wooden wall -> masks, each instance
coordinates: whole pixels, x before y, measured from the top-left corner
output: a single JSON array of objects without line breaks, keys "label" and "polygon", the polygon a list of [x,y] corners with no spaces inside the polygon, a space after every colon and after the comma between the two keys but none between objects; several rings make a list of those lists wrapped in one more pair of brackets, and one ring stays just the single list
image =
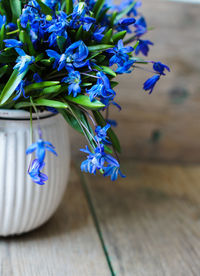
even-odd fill
[{"label": "wooden wall", "polygon": [[[155,43],[148,59],[161,61],[169,65],[171,69],[171,73],[161,80],[152,95],[146,94],[142,89],[143,82],[152,74],[138,70],[129,75],[120,77],[120,84],[116,91],[118,93],[117,100],[122,105],[122,111],[120,112],[114,108],[112,112],[112,117],[117,119],[119,124],[116,130],[120,138],[123,150],[122,157],[129,158],[186,162],[196,162],[200,161],[200,126],[199,122],[200,108],[200,9],[200,5],[179,3],[157,0],[143,0],[143,5],[141,11],[145,14],[150,27],[156,27],[146,37]],[[79,146],[85,142],[71,130],[73,155],[79,155]]]}]

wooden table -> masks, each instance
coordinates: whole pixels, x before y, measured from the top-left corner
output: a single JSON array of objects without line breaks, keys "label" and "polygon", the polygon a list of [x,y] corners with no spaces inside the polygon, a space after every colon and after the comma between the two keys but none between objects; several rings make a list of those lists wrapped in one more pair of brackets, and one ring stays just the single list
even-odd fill
[{"label": "wooden table", "polygon": [[137,162],[131,160],[122,162],[127,176],[124,180],[120,180],[114,183],[100,177],[95,178],[92,176],[80,175],[78,169],[73,165],[71,169],[70,181],[62,204],[54,216],[48,223],[37,230],[24,235],[0,240],[1,276],[86,276],[128,275],[149,276],[181,276],[200,275],[200,264],[199,260],[200,246],[200,165],[182,165],[159,163]]}]

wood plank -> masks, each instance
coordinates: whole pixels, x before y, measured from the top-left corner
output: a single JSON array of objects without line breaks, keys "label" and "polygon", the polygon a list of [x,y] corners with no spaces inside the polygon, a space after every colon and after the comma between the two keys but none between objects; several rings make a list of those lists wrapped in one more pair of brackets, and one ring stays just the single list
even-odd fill
[{"label": "wood plank", "polygon": [[83,194],[79,179],[73,167],[71,171],[69,185],[62,203],[60,207],[54,216],[49,222],[39,229],[21,236],[3,239],[0,239],[0,263],[1,265],[0,276],[49,276],[53,275],[66,276],[75,276],[82,275],[86,276],[103,275],[110,275],[106,260],[88,208],[88,206]]},{"label": "wood plank", "polygon": [[126,172],[127,178],[113,183],[106,179],[103,181],[101,176],[95,178],[92,176],[85,175],[86,180],[100,224],[104,239],[106,245],[116,274],[122,276],[159,276],[164,275],[169,276],[180,275],[182,276],[199,275],[200,267],[200,195],[200,165],[196,166],[169,165],[158,163],[154,163],[135,162],[131,161],[125,163]]},{"label": "wood plank", "polygon": [[[152,26],[156,28],[143,38],[152,40],[155,44],[151,49],[148,59],[155,60],[159,60],[167,64],[171,67],[171,72],[159,82],[154,92],[150,95],[146,94],[142,89],[143,82],[153,74],[140,70],[136,70],[131,74],[124,75],[119,78],[121,84],[116,88],[117,96],[116,100],[122,107],[121,113],[113,106],[111,113],[111,118],[117,120],[119,124],[116,130],[121,140],[124,157],[134,157],[138,159],[145,159],[182,161],[193,162],[200,161],[200,156],[199,152],[200,144],[200,128],[198,127],[200,99],[199,89],[200,87],[200,65],[199,61],[200,53],[200,34],[199,30],[200,22],[200,5],[188,4],[157,0],[144,0],[140,9],[144,14],[150,27]],[[79,154],[79,136],[73,134],[73,140],[74,154]]]}]

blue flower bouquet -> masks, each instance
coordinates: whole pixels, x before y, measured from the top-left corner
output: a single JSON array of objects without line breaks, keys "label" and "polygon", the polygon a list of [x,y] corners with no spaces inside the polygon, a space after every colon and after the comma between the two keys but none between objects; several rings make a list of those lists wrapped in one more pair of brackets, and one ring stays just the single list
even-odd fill
[{"label": "blue flower bouquet", "polygon": [[[150,77],[144,84],[143,89],[151,94],[156,84],[169,68],[164,63],[145,60],[152,42],[141,38],[148,32],[147,22],[138,9],[141,5],[141,1],[125,0],[119,5],[114,5],[108,0],[87,0],[83,1],[73,0],[0,0],[0,76],[1,80],[0,109],[22,109],[30,112],[30,125],[32,125],[32,113],[36,114],[45,110],[61,114],[69,125],[85,136],[88,144],[82,152],[87,154],[87,159],[81,163],[81,170],[93,174],[99,171],[105,176],[110,176],[112,180],[116,180],[118,176],[124,177],[121,171],[118,156],[120,152],[120,144],[113,129],[116,125],[116,121],[109,119],[109,110],[112,106],[120,109],[120,105],[115,100],[116,96],[115,87],[119,84],[115,81],[116,75],[130,73],[144,64],[152,66]],[[56,150],[50,141],[44,141],[42,135],[42,129],[39,129],[39,140],[34,142],[28,148],[25,154],[34,154],[28,172],[33,181],[38,184],[43,185],[48,178],[42,171],[45,164],[45,156],[47,151],[57,156]],[[141,53],[143,58],[137,56]]]}]

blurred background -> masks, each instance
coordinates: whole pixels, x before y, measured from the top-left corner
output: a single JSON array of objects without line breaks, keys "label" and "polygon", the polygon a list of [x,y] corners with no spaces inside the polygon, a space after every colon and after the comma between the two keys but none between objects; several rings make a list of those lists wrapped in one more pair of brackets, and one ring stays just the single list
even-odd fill
[{"label": "blurred background", "polygon": [[[147,59],[160,61],[168,65],[171,69],[171,73],[168,73],[166,77],[162,78],[151,95],[147,95],[142,88],[144,82],[147,78],[152,76],[152,74],[138,69],[131,74],[124,75],[119,78],[120,83],[116,90],[118,96],[116,100],[122,107],[121,113],[113,107],[111,113],[111,118],[117,120],[118,124],[116,131],[118,133],[122,146],[122,158],[129,158],[161,161],[196,162],[200,161],[200,128],[199,124],[200,106],[199,107],[200,98],[200,4],[194,3],[196,1],[183,1],[151,0],[143,0],[140,12],[144,14],[149,27],[154,27],[144,38],[153,41],[154,45],[151,50]],[[72,154],[80,156],[79,147],[86,142],[71,129]]]}]

